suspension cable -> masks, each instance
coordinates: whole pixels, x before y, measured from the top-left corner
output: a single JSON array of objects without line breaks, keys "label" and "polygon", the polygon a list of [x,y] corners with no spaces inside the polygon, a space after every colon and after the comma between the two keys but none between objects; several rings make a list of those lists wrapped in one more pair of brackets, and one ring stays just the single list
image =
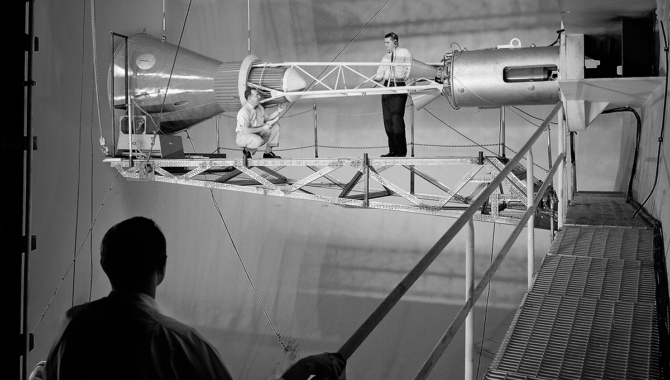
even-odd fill
[{"label": "suspension cable", "polygon": [[[283,350],[287,351],[289,350],[283,341],[268,313],[252,280],[244,262],[231,234],[221,210],[216,199],[212,188],[209,188],[213,203],[218,213],[232,245],[244,272],[255,294],[260,306],[264,313]],[[187,138],[191,145],[194,152],[196,151],[193,140],[186,130]]]},{"label": "suspension cable", "polygon": [[91,16],[92,47],[93,57],[93,62],[94,80],[98,122],[100,136],[99,141],[101,150],[103,154],[108,155],[109,150],[106,145],[106,141],[104,137],[102,125],[100,105],[98,79],[99,81],[97,66],[97,48],[96,33],[95,10],[95,0],[90,0]]}]

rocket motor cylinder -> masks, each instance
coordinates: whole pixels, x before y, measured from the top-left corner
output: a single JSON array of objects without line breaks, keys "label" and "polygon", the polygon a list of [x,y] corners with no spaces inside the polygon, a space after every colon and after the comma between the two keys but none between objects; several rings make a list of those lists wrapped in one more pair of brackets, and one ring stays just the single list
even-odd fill
[{"label": "rocket motor cylinder", "polygon": [[532,105],[555,104],[560,100],[560,91],[557,81],[559,62],[559,47],[531,47],[529,48],[495,49],[468,51],[455,51],[452,56],[449,83],[450,90],[447,96],[451,96],[455,105],[459,107],[495,107],[517,105]]}]

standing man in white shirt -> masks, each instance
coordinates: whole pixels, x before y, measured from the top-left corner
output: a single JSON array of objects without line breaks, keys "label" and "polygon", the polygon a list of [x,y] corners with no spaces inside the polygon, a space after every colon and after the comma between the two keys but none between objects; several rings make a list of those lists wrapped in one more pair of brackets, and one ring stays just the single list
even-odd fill
[{"label": "standing man in white shirt", "polygon": [[243,149],[243,154],[250,159],[260,146],[267,144],[262,158],[281,158],[272,152],[273,147],[279,146],[279,138],[280,126],[278,122],[279,116],[286,106],[285,104],[280,104],[278,110],[266,116],[264,108],[260,103],[261,97],[257,90],[248,86],[245,91],[246,104],[239,110],[237,115],[236,138],[236,144]]},{"label": "standing man in white shirt", "polygon": [[[382,105],[383,117],[385,129],[388,139],[389,152],[381,157],[406,157],[407,153],[407,145],[406,141],[404,117],[407,94],[386,94],[382,96]],[[392,87],[405,86],[405,82],[409,76],[410,66],[398,66],[384,65],[379,67],[377,73],[372,79],[388,87]],[[407,49],[399,47],[399,39],[397,33],[390,32],[385,35],[384,41],[387,52],[382,59],[382,63],[411,63],[412,59],[411,53]]]}]

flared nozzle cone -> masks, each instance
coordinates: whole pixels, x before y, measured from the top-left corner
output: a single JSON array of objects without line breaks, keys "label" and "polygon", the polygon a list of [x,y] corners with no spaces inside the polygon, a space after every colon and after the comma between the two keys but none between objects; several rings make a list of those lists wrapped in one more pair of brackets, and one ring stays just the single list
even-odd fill
[{"label": "flared nozzle cone", "polygon": [[439,76],[439,70],[435,67],[415,59],[412,59],[411,66],[409,74],[409,78],[414,79],[426,78],[427,79],[433,79]]},{"label": "flared nozzle cone", "polygon": [[428,104],[441,96],[441,91],[434,89],[423,91],[421,92],[411,93],[410,96],[416,110],[420,110]]}]

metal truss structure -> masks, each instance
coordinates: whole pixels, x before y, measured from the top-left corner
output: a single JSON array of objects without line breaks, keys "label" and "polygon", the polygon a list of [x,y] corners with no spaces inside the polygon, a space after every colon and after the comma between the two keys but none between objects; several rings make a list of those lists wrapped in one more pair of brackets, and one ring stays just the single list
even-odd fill
[{"label": "metal truss structure", "polygon": [[[505,159],[498,157],[485,157],[481,154],[477,157],[391,158],[368,158],[367,153],[361,158],[242,159],[210,159],[193,155],[183,159],[136,159],[132,161],[125,158],[109,158],[105,160],[128,179],[154,181],[290,198],[324,202],[345,207],[379,209],[457,218],[505,167]],[[474,220],[516,225],[527,208],[527,191],[524,166],[517,165],[474,216]],[[444,175],[444,166],[464,166],[460,171],[468,171],[453,185],[449,186],[427,172],[430,166]],[[547,206],[537,212],[536,227],[548,228],[547,222],[554,219],[548,201]],[[435,190],[430,193],[416,193],[414,189],[416,182],[424,188]],[[535,189],[543,183],[534,178]],[[409,181],[403,175],[409,173]]]},{"label": "metal truss structure", "polygon": [[[432,93],[439,96],[446,86],[441,81],[435,80],[444,75],[441,67],[437,68],[437,64],[426,64],[417,61],[413,63],[357,62],[297,62],[275,63],[256,61],[250,67],[259,69],[270,68],[283,68],[292,69],[312,80],[312,84],[307,89],[296,91],[284,91],[273,88],[266,87],[260,84],[247,83],[272,95],[263,102],[280,98],[293,99],[299,98],[308,99],[389,94]],[[413,67],[418,65],[426,71],[420,74],[434,74],[431,76],[414,76],[406,86],[397,87],[385,85],[377,82],[373,79],[377,74],[369,75],[361,73],[361,68],[387,66],[389,71],[397,66],[409,71]],[[323,75],[315,76],[309,73],[308,67],[324,68]],[[347,85],[346,74],[353,76],[355,80],[349,79],[356,85]]]}]

